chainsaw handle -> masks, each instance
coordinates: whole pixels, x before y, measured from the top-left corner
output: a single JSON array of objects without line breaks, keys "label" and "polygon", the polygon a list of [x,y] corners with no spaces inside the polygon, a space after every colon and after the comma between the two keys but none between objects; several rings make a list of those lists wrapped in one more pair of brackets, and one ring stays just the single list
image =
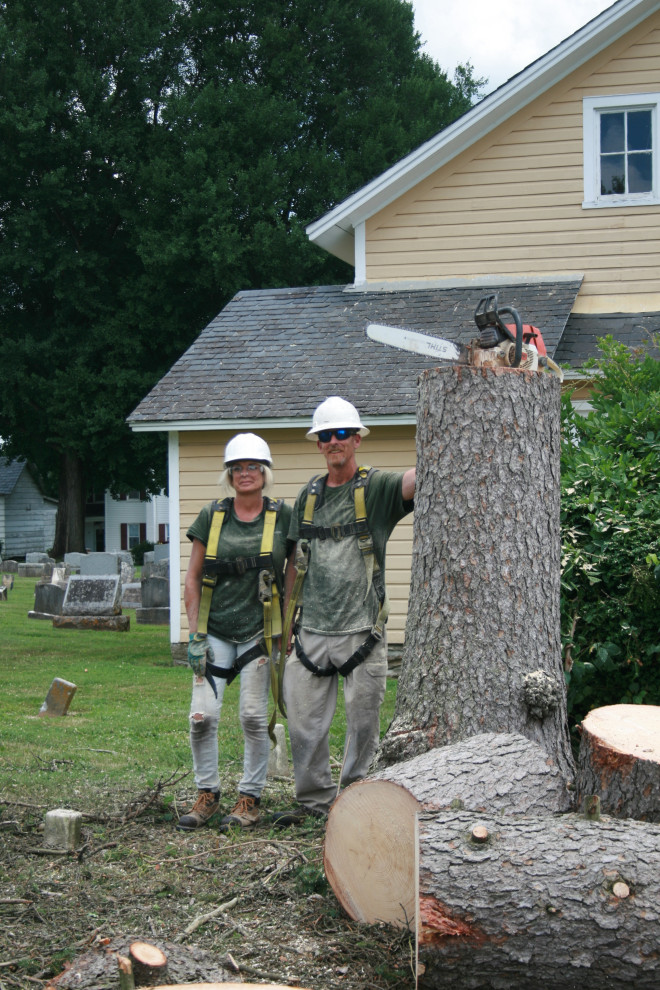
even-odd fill
[{"label": "chainsaw handle", "polygon": [[510,340],[514,340],[513,334],[500,318],[500,314],[509,314],[513,319],[516,327],[515,340],[515,350],[514,359],[511,364],[511,367],[519,367],[522,356],[523,334],[522,321],[516,309],[512,307],[503,307],[499,309],[497,314],[499,326]]}]

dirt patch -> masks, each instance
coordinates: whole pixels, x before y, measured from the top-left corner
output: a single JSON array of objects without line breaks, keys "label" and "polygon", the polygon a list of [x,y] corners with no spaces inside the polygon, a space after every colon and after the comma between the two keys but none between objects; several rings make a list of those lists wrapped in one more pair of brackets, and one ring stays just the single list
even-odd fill
[{"label": "dirt patch", "polygon": [[322,867],[323,825],[313,821],[300,828],[276,831],[268,824],[267,813],[291,802],[288,782],[279,796],[272,786],[262,822],[249,831],[222,835],[213,824],[197,833],[181,833],[175,829],[176,807],[187,808],[193,794],[180,790],[174,806],[159,786],[120,804],[117,795],[106,795],[107,813],[83,808],[83,846],[74,854],[56,855],[43,849],[43,824],[46,807],[0,803],[0,989],[41,987],[116,990],[119,985],[116,952],[125,953],[131,940],[146,940],[164,949],[170,960],[169,982],[269,982],[318,990],[407,990],[414,985],[411,935],[386,925],[366,926],[348,920],[327,884]]}]

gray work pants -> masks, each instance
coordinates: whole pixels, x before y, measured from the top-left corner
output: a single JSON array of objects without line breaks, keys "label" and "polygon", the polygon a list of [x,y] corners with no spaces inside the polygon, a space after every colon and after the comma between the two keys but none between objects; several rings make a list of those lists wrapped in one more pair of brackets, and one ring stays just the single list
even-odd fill
[{"label": "gray work pants", "polygon": [[[346,721],[346,734],[341,784],[346,785],[365,776],[375,753],[379,740],[379,712],[384,697],[387,671],[387,645],[385,635],[382,641],[376,644],[370,656],[343,679],[340,675],[320,677],[313,674],[301,663],[294,650],[287,663],[284,680],[284,692],[294,768],[297,802],[326,814],[337,793],[337,785],[332,782],[329,757],[329,734],[337,702],[338,682],[343,680]],[[300,635],[302,647],[309,658],[320,668],[340,667],[365,640],[367,632],[329,637],[303,631]]]},{"label": "gray work pants", "polygon": [[[240,674],[240,692],[239,715],[244,738],[244,758],[243,775],[239,785],[239,792],[259,798],[266,782],[270,743],[268,735],[268,698],[270,683],[270,667],[268,657],[256,657],[244,667]],[[219,778],[218,729],[224,693],[227,683],[224,678],[216,677],[217,699],[206,677],[194,677],[190,713],[190,738],[196,787],[202,789],[219,790]],[[230,669],[234,660],[259,642],[260,637],[243,644],[234,644],[208,634],[208,642],[216,665]]]}]

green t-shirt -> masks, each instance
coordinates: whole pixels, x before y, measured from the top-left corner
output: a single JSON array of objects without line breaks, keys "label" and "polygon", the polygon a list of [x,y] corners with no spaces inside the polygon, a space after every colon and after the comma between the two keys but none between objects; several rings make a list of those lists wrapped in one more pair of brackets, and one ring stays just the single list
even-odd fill
[{"label": "green t-shirt", "polygon": [[[379,610],[378,598],[372,582],[368,590],[366,567],[355,536],[348,536],[339,540],[314,538],[311,542],[309,566],[302,590],[302,629],[325,635],[342,635],[371,629]],[[385,556],[387,540],[398,521],[413,509],[413,502],[404,502],[402,495],[402,474],[373,471],[369,479],[366,498],[367,520],[374,544],[374,553],[385,578]],[[313,525],[323,527],[349,524],[355,521],[355,507],[352,481],[335,488],[325,486],[321,504],[315,507]],[[299,541],[307,495],[306,487],[298,493],[292,514],[289,540]]]},{"label": "green t-shirt", "polygon": [[[226,641],[237,643],[245,643],[263,633],[263,606],[258,597],[258,581],[259,569],[255,568],[246,571],[243,575],[219,575],[213,592],[208,623],[208,632]],[[226,513],[221,530],[217,554],[218,559],[233,561],[240,557],[256,556],[260,552],[265,513],[265,507],[257,518],[249,522],[242,521],[236,517],[234,510]],[[276,580],[282,597],[282,577],[286,559],[287,537],[292,509],[283,503],[276,522],[272,552]],[[186,534],[191,541],[196,538],[207,546],[213,511],[213,502],[204,507]]]}]

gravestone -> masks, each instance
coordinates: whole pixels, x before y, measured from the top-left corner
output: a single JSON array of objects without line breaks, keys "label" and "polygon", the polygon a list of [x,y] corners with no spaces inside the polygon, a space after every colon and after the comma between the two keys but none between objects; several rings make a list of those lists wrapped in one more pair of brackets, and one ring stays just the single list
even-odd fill
[{"label": "gravestone", "polygon": [[35,596],[34,609],[28,612],[28,617],[34,619],[51,619],[56,615],[61,615],[66,592],[66,588],[52,583],[38,583],[35,587]]},{"label": "gravestone", "polygon": [[86,576],[97,576],[118,575],[120,569],[118,556],[114,553],[98,552],[94,552],[85,555],[81,558],[80,567],[80,574]]},{"label": "gravestone", "polygon": [[66,590],[70,573],[70,569],[66,566],[60,566],[53,567],[53,572],[51,578],[51,583]]},{"label": "gravestone", "polygon": [[60,678],[55,678],[52,682],[45,700],[40,708],[39,715],[60,716],[66,715],[72,699],[78,687],[73,683]]},{"label": "gravestone", "polygon": [[25,558],[25,563],[30,564],[40,564],[49,563],[54,564],[55,562],[46,553],[40,552],[27,552]]},{"label": "gravestone", "polygon": [[134,581],[127,583],[122,582],[122,609],[127,608],[141,608],[141,582]]},{"label": "gravestone", "polygon": [[141,596],[142,606],[146,608],[153,607],[169,607],[169,582],[167,578],[158,576],[153,576],[141,581]]},{"label": "gravestone", "polygon": [[169,544],[157,544],[154,546],[153,557],[153,562],[158,563],[165,560],[169,562],[170,550]]},{"label": "gravestone", "polygon": [[8,599],[8,590],[7,586],[3,585],[1,586],[0,587],[0,601],[7,601]]},{"label": "gravestone", "polygon": [[8,590],[12,590],[14,585],[14,579],[12,574],[8,573],[2,575],[2,586],[8,589]]},{"label": "gravestone", "polygon": [[102,576],[72,575],[69,580],[62,610],[63,615],[77,616],[88,615],[92,616],[121,614],[121,583],[118,574]]},{"label": "gravestone", "polygon": [[11,559],[7,559],[2,561],[2,568],[6,573],[11,574],[18,574],[18,561]]},{"label": "gravestone", "polygon": [[42,578],[44,575],[44,570],[48,565],[44,563],[26,563],[18,563],[17,572],[19,577],[27,577]]},{"label": "gravestone", "polygon": [[82,559],[88,555],[80,552],[69,552],[64,554],[64,564],[71,568],[71,572],[79,572]]}]

